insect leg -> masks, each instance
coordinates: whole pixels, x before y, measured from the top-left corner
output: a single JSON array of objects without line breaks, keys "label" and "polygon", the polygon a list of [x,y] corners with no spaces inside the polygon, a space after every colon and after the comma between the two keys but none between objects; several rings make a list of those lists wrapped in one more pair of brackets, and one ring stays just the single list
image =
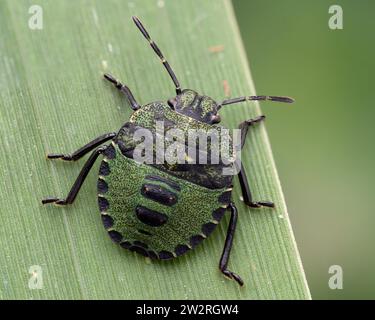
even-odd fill
[{"label": "insect leg", "polygon": [[100,136],[90,142],[82,147],[71,154],[47,154],[47,159],[61,159],[67,161],[75,161],[79,159],[92,150],[105,142],[114,138],[114,137],[118,134],[114,132],[112,133],[108,133]]},{"label": "insect leg", "polygon": [[244,283],[240,276],[233,272],[228,270],[227,267],[231,250],[232,248],[233,240],[237,222],[238,217],[238,213],[234,203],[230,203],[228,207],[231,211],[231,215],[224,246],[219,265],[221,272],[226,276],[234,280],[235,280],[241,287]]},{"label": "insect leg", "polygon": [[72,204],[74,201],[83,183],[89,172],[99,155],[103,153],[106,150],[107,146],[102,146],[98,148],[91,154],[91,155],[83,167],[66,198],[64,199],[57,198],[53,197],[46,198],[42,200],[42,204],[55,203],[53,204],[64,205]]},{"label": "insect leg", "polygon": [[175,86],[177,95],[181,94],[181,89],[180,84],[175,74],[170,66],[168,62],[163,55],[161,51],[154,41],[151,38],[149,34],[141,22],[137,17],[133,16],[132,18],[137,27],[149,43],[151,47],[158,56],[163,64],[168,73],[172,80]]},{"label": "insect leg", "polygon": [[126,95],[130,103],[132,109],[134,110],[138,110],[141,106],[138,104],[129,88],[113,77],[112,75],[108,74],[104,74],[104,78],[114,84],[116,88]]},{"label": "insect leg", "polygon": [[[241,165],[241,169],[238,175],[244,201],[247,205],[254,208],[258,208],[262,206],[270,207],[274,207],[274,203],[269,201],[265,201],[253,202],[252,196],[250,188],[244,167]],[[249,127],[265,119],[264,115],[242,122],[239,126],[239,129],[241,129],[241,148],[244,146]]]}]

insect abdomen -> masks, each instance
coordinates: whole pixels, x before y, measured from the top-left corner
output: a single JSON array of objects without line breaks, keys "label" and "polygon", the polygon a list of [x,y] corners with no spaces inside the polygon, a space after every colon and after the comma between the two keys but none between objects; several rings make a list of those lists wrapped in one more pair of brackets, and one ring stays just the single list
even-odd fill
[{"label": "insect abdomen", "polygon": [[[160,207],[164,207],[167,211],[178,202],[178,192],[179,186],[174,182],[162,177],[155,175],[147,175],[144,180],[140,192],[142,196],[139,203],[136,208],[136,215],[139,221],[151,227],[159,227],[167,223],[168,219],[167,212],[161,212]],[[160,210],[155,210],[153,204],[160,204],[157,206]]]},{"label": "insect abdomen", "polygon": [[151,258],[170,259],[181,255],[193,248],[208,236],[219,222],[227,207],[227,196],[223,197],[223,193],[227,194],[230,188],[214,189],[209,189],[189,181],[178,178],[147,164],[139,164],[132,159],[123,155],[119,147],[115,145],[114,157],[110,159],[104,158],[100,168],[98,186],[98,201],[104,225],[112,240],[119,243],[121,247],[140,253]]}]

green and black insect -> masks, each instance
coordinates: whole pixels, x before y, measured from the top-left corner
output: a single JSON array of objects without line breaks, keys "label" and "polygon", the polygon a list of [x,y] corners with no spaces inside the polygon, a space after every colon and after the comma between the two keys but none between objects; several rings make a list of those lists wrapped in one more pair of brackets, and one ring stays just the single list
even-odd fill
[{"label": "green and black insect", "polygon": [[[133,155],[135,147],[133,136],[138,128],[148,129],[155,134],[155,121],[163,121],[166,125],[166,129],[177,128],[185,132],[192,128],[207,130],[214,128],[221,130],[219,111],[221,107],[236,103],[255,100],[266,100],[291,103],[293,99],[287,97],[265,96],[247,96],[230,99],[217,103],[210,97],[201,95],[190,89],[181,89],[180,84],[172,69],[160,50],[137,17],[133,17],[133,21],[160,59],[175,85],[176,96],[165,102],[153,102],[142,106],[137,102],[129,88],[107,73],[103,76],[126,96],[133,111],[130,120],[123,125],[118,132],[105,133],[71,154],[48,154],[47,159],[60,159],[68,161],[76,161],[89,152],[94,150],[82,169],[66,198],[51,197],[41,200],[43,204],[53,203],[57,205],[67,205],[73,203],[85,179],[97,158],[103,155],[97,185],[98,203],[103,223],[111,239],[122,247],[154,259],[171,259],[179,256],[194,248],[213,231],[228,209],[231,215],[223,251],[218,267],[224,275],[243,285],[241,277],[227,268],[238,216],[236,207],[231,198],[233,176],[221,174],[224,164],[183,164],[171,165],[167,163],[155,164],[140,163],[134,160]],[[253,201],[246,174],[243,167],[238,174],[244,202],[252,208],[264,207],[274,207],[274,203],[267,201]],[[253,125],[263,120],[263,116],[241,122],[241,148],[244,144],[248,130]],[[108,141],[112,142],[107,145],[102,145]]]}]

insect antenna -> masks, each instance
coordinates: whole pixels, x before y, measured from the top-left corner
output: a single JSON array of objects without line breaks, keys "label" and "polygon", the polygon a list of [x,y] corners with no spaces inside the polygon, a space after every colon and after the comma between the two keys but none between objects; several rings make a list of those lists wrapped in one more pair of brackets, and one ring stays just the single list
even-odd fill
[{"label": "insect antenna", "polygon": [[225,100],[220,103],[218,107],[218,109],[225,105],[233,104],[248,101],[266,101],[264,100],[273,101],[287,103],[293,103],[294,99],[289,97],[281,96],[242,96],[244,97],[239,97]]},{"label": "insect antenna", "polygon": [[180,84],[176,76],[168,62],[163,55],[161,51],[154,41],[151,38],[149,34],[139,19],[135,16],[132,17],[132,18],[134,22],[140,31],[149,43],[151,47],[158,56],[163,64],[175,85],[177,95],[181,93],[181,89]]}]

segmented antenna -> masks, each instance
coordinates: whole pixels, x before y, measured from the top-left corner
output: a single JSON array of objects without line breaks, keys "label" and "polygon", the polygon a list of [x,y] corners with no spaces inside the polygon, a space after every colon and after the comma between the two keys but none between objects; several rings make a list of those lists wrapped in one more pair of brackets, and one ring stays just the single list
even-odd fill
[{"label": "segmented antenna", "polygon": [[177,95],[181,93],[181,89],[180,84],[176,76],[168,62],[163,55],[161,51],[154,41],[151,38],[149,34],[139,19],[135,16],[132,17],[132,18],[134,22],[140,31],[149,43],[151,47],[158,56],[163,64],[175,85]]},{"label": "segmented antenna", "polygon": [[248,101],[266,101],[264,100],[286,103],[293,103],[294,99],[289,97],[281,96],[242,96],[244,97],[239,97],[225,100],[219,104],[218,109],[225,105],[233,104]]}]

